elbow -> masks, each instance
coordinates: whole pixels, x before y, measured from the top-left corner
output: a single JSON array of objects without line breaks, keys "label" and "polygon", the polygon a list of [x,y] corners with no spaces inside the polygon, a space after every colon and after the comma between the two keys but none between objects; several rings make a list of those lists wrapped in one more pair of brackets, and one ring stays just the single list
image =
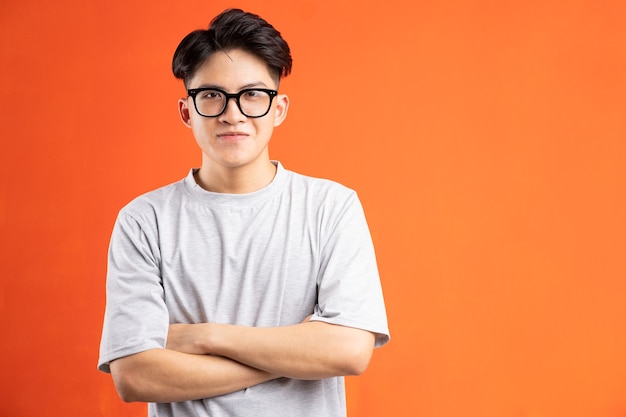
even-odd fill
[{"label": "elbow", "polygon": [[127,403],[136,402],[140,401],[138,396],[133,392],[127,388],[125,387],[120,387],[120,386],[116,384],[116,388],[118,395],[119,396],[121,400]]},{"label": "elbow", "polygon": [[351,355],[345,363],[344,376],[358,376],[364,373],[367,369],[369,365],[372,353],[370,348],[370,352],[356,352]]},{"label": "elbow", "polygon": [[146,385],[138,381],[139,379],[135,372],[128,365],[124,359],[119,359],[111,363],[111,375],[118,395],[123,401],[128,403],[133,402],[148,401],[144,398],[145,395],[140,388],[141,387]]},{"label": "elbow", "polygon": [[126,373],[122,372],[112,372],[113,381],[118,395],[123,401],[128,403],[140,401],[140,395],[135,388],[135,384],[133,384],[132,379]]},{"label": "elbow", "polygon": [[344,363],[343,375],[348,376],[358,376],[364,373],[368,368],[373,352],[374,346],[373,339],[365,338],[354,342],[347,346],[344,355],[343,365]]}]

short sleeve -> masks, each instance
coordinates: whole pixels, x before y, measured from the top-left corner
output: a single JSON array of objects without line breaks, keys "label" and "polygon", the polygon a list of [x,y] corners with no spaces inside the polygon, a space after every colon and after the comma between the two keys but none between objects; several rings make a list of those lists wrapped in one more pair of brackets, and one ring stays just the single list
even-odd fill
[{"label": "short sleeve", "polygon": [[333,324],[356,328],[373,332],[376,336],[376,347],[382,346],[390,339],[382,289],[373,244],[362,206],[356,194],[352,192],[346,200],[333,208],[331,216],[325,215],[326,219],[322,227],[324,242],[321,252],[320,274],[318,278],[318,303],[315,309],[315,313],[311,320],[323,321]]},{"label": "short sleeve", "polygon": [[112,360],[151,349],[165,347],[169,322],[168,313],[164,300],[164,294],[159,265],[160,261],[156,226],[148,227],[138,221],[131,215],[123,210],[118,216],[113,231],[109,248],[106,290],[106,307],[98,365],[98,369],[104,372],[110,372],[109,364]]}]

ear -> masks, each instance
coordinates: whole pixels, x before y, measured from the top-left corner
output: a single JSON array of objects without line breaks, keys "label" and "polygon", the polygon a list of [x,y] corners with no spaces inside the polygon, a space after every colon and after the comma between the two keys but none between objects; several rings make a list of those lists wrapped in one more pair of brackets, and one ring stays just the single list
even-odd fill
[{"label": "ear", "polygon": [[191,128],[190,118],[189,99],[190,98],[182,98],[178,100],[178,107],[179,115],[184,125],[190,128]]},{"label": "ear", "polygon": [[275,116],[274,123],[274,127],[281,125],[286,118],[289,105],[289,99],[287,95],[278,95],[275,100],[276,101]]}]

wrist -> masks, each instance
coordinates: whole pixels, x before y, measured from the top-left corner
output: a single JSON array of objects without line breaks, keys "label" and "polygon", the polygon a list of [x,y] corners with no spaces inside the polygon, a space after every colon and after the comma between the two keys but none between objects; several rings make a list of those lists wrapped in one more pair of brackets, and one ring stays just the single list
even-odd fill
[{"label": "wrist", "polygon": [[229,340],[235,340],[237,344],[241,343],[241,338],[238,338],[234,331],[239,326],[219,323],[207,323],[207,327],[205,332],[203,332],[205,336],[202,341],[203,347],[207,353],[218,356],[230,357],[229,353]]},{"label": "wrist", "polygon": [[214,348],[214,339],[216,339],[215,334],[215,327],[216,327],[214,323],[202,323],[202,330],[199,335],[201,336],[196,342],[199,349],[205,354],[217,355]]}]

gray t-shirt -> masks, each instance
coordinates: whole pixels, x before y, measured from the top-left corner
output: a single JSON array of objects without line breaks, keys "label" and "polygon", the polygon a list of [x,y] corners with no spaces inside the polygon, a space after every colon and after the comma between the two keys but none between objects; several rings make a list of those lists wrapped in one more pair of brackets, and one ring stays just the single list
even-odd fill
[{"label": "gray t-shirt", "polygon": [[[138,197],[120,211],[111,239],[107,277],[107,301],[98,368],[107,373],[112,360],[151,349],[165,347],[169,324],[212,322],[264,327],[293,325],[313,313],[313,320],[368,330],[376,334],[376,345],[381,346],[389,340],[386,314],[373,246],[363,211],[355,192],[332,181],[308,177],[286,170],[276,161],[277,173],[271,184],[250,194],[225,194],[208,192],[196,184],[192,169],[185,179]],[[345,415],[345,394],[343,377],[311,381],[281,378],[229,394],[203,400],[163,404],[149,404],[149,416],[208,416],[334,417]]]}]

